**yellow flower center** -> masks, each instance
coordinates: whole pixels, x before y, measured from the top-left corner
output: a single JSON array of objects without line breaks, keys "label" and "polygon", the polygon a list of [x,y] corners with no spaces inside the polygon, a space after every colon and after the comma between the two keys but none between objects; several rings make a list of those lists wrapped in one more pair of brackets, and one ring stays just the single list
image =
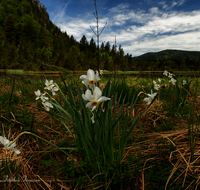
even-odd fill
[{"label": "yellow flower center", "polygon": [[94,85],[95,84],[95,80],[91,79],[89,82],[90,85]]},{"label": "yellow flower center", "polygon": [[98,101],[92,101],[92,106],[96,106],[100,103]]}]

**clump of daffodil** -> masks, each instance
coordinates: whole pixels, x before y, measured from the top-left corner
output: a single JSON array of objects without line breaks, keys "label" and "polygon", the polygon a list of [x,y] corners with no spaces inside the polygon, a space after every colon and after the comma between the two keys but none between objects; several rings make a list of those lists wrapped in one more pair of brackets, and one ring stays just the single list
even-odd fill
[{"label": "clump of daffodil", "polygon": [[153,93],[153,90],[151,90],[151,94],[147,94],[148,97],[143,99],[145,100],[144,101],[148,102],[147,103],[147,105],[151,104],[151,103],[157,94],[158,93]]},{"label": "clump of daffodil", "polygon": [[166,70],[165,70],[163,74],[164,75],[169,77],[167,78],[170,78],[169,82],[173,84],[174,86],[176,84],[177,80],[173,78],[174,74],[169,72]]},{"label": "clump of daffodil", "polygon": [[[87,75],[82,75],[81,74],[80,79],[84,80],[81,82],[87,86],[88,88],[88,86],[92,89],[92,93],[90,89],[86,90],[85,94],[82,94],[82,98],[89,102],[86,105],[87,108],[91,109],[91,112],[94,111],[99,104],[104,101],[110,100],[110,98],[103,96],[101,90],[97,87],[95,85],[100,79],[98,71],[97,70],[95,75],[95,72],[91,69],[90,68],[87,72]],[[91,120],[93,124],[94,122],[94,115],[92,112],[92,115]],[[104,71],[100,70],[100,74],[103,74],[103,72]]]},{"label": "clump of daffodil", "polygon": [[[37,100],[41,99],[42,101],[43,106],[45,107],[46,111],[50,111],[50,108],[53,108],[53,105],[49,102],[47,101],[49,98],[45,96],[47,93],[48,92],[41,93],[39,89],[38,91],[35,91],[35,95],[37,96],[36,99]],[[59,90],[59,88],[57,84],[52,82],[54,81],[52,80],[48,81],[47,78],[45,82],[46,87],[43,88],[46,90],[47,90],[51,91],[53,96],[57,93],[54,93]]]},{"label": "clump of daffodil", "polygon": [[91,87],[89,88],[93,88],[95,87],[95,83],[97,83],[100,79],[98,71],[96,71],[96,75],[92,69],[90,69],[87,71],[87,75],[82,75],[81,74],[80,79],[84,80],[81,82],[85,84],[85,85]]}]

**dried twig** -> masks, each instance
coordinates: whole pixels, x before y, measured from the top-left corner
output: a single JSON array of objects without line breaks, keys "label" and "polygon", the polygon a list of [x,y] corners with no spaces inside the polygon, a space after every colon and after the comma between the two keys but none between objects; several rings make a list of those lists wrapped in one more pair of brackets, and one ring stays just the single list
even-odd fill
[{"label": "dried twig", "polygon": [[94,14],[95,17],[97,21],[97,32],[94,31],[90,25],[90,27],[91,29],[97,37],[97,41],[98,53],[98,59],[97,66],[97,70],[100,74],[99,67],[100,63],[100,59],[99,44],[99,38],[101,34],[106,26],[107,22],[106,23],[100,33],[99,34],[99,29],[98,20],[99,18],[97,10],[96,1],[97,0],[94,0],[95,7],[95,11],[96,11]]}]

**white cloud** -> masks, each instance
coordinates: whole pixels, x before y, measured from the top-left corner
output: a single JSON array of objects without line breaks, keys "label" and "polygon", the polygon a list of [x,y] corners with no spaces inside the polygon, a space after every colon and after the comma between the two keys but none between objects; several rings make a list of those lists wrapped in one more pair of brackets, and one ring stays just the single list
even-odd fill
[{"label": "white cloud", "polygon": [[57,6],[56,8],[53,14],[54,14],[54,18],[52,19],[53,23],[55,23],[59,22],[60,19],[64,17],[66,9],[69,4],[71,0],[70,0],[63,6],[65,7]]},{"label": "white cloud", "polygon": [[178,4],[177,2],[172,2],[171,8],[172,6],[172,8]]},{"label": "white cloud", "polygon": [[177,6],[181,6],[187,1],[185,0],[180,0],[178,1],[173,1],[171,7]]},{"label": "white cloud", "polygon": [[[130,53],[133,55],[139,55],[146,52],[155,51],[166,49],[177,49],[192,50],[196,50],[200,49],[200,46],[198,42],[198,30],[200,27],[199,21],[200,19],[200,11],[186,12],[171,12],[165,13],[158,10],[159,9],[154,7],[149,10],[149,13],[143,13],[139,14],[136,12],[130,12],[126,17],[122,17],[123,21],[127,21],[133,20],[138,23],[142,23],[141,27],[136,24],[134,25],[129,25],[125,30],[125,27],[116,31],[117,39],[118,44],[122,44],[122,46],[126,53]],[[114,36],[114,32],[111,32],[109,36]],[[109,40],[110,37],[106,37],[103,39]],[[133,18],[134,15],[137,15],[137,17]],[[117,18],[117,15],[114,17]]]},{"label": "white cloud", "polygon": [[187,0],[182,0],[176,1],[178,0],[174,1],[173,1],[169,3],[168,1],[162,1],[158,3],[158,4],[162,6],[162,9],[167,10],[173,10],[171,9],[177,6],[182,6],[186,1]]},{"label": "white cloud", "polygon": [[142,41],[136,41],[130,42],[132,43],[127,46],[123,47],[124,51],[127,52],[132,52],[132,55],[139,55],[143,54],[147,52],[155,52],[160,51],[166,49],[175,49],[192,51],[196,51],[198,50],[197,47],[200,47],[198,41],[199,40],[198,37],[199,31],[194,31],[196,32],[190,32],[182,34],[173,35],[171,36],[167,35],[161,36],[157,36],[153,38],[144,38],[144,40]]},{"label": "white cloud", "polygon": [[187,0],[180,0],[178,4],[179,6],[183,5],[186,1]]},{"label": "white cloud", "polygon": [[[100,43],[109,41],[111,45],[115,43],[115,34],[117,38],[117,45],[121,44],[125,52],[137,56],[143,53],[167,49],[198,50],[200,49],[199,37],[200,19],[200,11],[182,12],[184,11],[167,11],[154,6],[147,11],[141,10],[130,10],[128,4],[121,4],[108,10],[107,14],[100,17],[99,26],[100,32],[107,21],[108,23],[100,38]],[[68,35],[72,35],[79,41],[84,34],[89,42],[92,37],[95,39],[96,37],[90,27],[90,26],[96,31],[96,20],[91,15],[79,18],[70,18],[60,13],[60,19],[55,23],[62,31],[66,31]],[[165,1],[160,2],[159,5],[166,9],[173,6],[179,6],[186,2],[185,0],[173,1],[173,3],[168,6]]]},{"label": "white cloud", "polygon": [[153,7],[149,9],[150,13],[153,14],[157,14],[159,11],[158,7]]},{"label": "white cloud", "polygon": [[128,7],[129,9],[129,4],[125,3],[120,3],[122,4],[117,5],[119,6],[113,7],[107,11],[111,12],[109,13],[119,13],[129,10]]}]

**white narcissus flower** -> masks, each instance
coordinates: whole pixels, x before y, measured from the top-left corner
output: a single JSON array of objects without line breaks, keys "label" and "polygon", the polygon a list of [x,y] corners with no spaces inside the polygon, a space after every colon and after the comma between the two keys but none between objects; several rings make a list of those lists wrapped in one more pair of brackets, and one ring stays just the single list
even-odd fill
[{"label": "white narcissus flower", "polygon": [[170,78],[172,79],[168,82],[171,82],[174,86],[176,82],[177,81],[173,78]]},{"label": "white narcissus flower", "polygon": [[53,84],[53,80],[48,81],[47,78],[45,82],[46,87],[43,89],[51,90],[52,87],[51,87]]},{"label": "white narcissus flower", "polygon": [[163,75],[168,76],[168,72],[169,73],[166,69],[163,73]]},{"label": "white narcissus flower", "polygon": [[36,96],[37,96],[35,100],[38,100],[40,98],[41,94],[40,90],[34,92]]},{"label": "white narcissus flower", "polygon": [[155,85],[154,83],[154,88],[155,90],[159,90],[161,86],[160,85],[156,83]]},{"label": "white narcissus flower", "polygon": [[154,88],[155,90],[159,90],[160,89],[160,85],[156,83],[157,82],[153,80]]},{"label": "white narcissus flower", "polygon": [[146,101],[148,105],[151,103],[157,94],[158,93],[153,93],[152,89],[151,91],[151,94],[146,94],[150,97],[146,98],[144,98],[144,101]]},{"label": "white narcissus flower", "polygon": [[187,84],[186,80],[183,80],[183,85]]},{"label": "white narcissus flower", "polygon": [[3,147],[7,150],[11,150],[15,152],[16,154],[20,154],[20,151],[14,148],[16,145],[15,141],[11,146],[7,146],[11,143],[13,142],[11,141],[10,141],[5,137],[0,136],[0,142],[5,146]]},{"label": "white narcissus flower", "polygon": [[[172,78],[174,74],[169,72],[166,70],[163,72],[163,75],[168,76],[170,78]],[[159,80],[159,82],[160,82],[160,81]]]},{"label": "white narcissus flower", "polygon": [[93,88],[96,82],[97,83],[100,79],[98,71],[97,70],[96,75],[92,69],[90,69],[87,71],[87,75],[81,75],[80,78],[81,80],[82,78],[83,82],[85,85],[91,87],[89,88]]},{"label": "white narcissus flower", "polygon": [[38,100],[40,97],[42,101],[44,101],[48,100],[48,97],[45,97],[46,93],[43,93],[43,95],[40,91],[41,90],[35,91],[35,95],[37,96],[35,100]]},{"label": "white narcissus flower", "polygon": [[162,81],[160,80],[162,79],[158,78],[159,83]]},{"label": "white narcissus flower", "polygon": [[99,104],[100,103],[104,101],[110,100],[110,98],[103,96],[101,96],[102,94],[101,90],[97,87],[95,87],[93,92],[93,96],[90,90],[89,89],[84,93],[86,94],[82,94],[82,98],[87,101],[89,101],[86,105],[86,107],[90,108],[92,112]]},{"label": "white narcissus flower", "polygon": [[45,107],[46,111],[50,111],[50,108],[53,108],[53,106],[50,102],[44,101],[46,102],[42,102],[43,106]]},{"label": "white narcissus flower", "polygon": [[54,92],[60,90],[55,86],[53,86],[51,90],[53,97],[56,93]]},{"label": "white narcissus flower", "polygon": [[172,73],[168,73],[168,77],[172,79],[173,78],[173,74]]},{"label": "white narcissus flower", "polygon": [[48,81],[47,78],[45,82],[46,87],[43,88],[49,90],[52,92],[52,95],[55,95],[55,91],[56,91],[60,90],[57,88],[55,83],[53,83],[53,80]]},{"label": "white narcissus flower", "polygon": [[100,69],[100,74],[103,75],[104,74],[102,69],[101,71]]}]

